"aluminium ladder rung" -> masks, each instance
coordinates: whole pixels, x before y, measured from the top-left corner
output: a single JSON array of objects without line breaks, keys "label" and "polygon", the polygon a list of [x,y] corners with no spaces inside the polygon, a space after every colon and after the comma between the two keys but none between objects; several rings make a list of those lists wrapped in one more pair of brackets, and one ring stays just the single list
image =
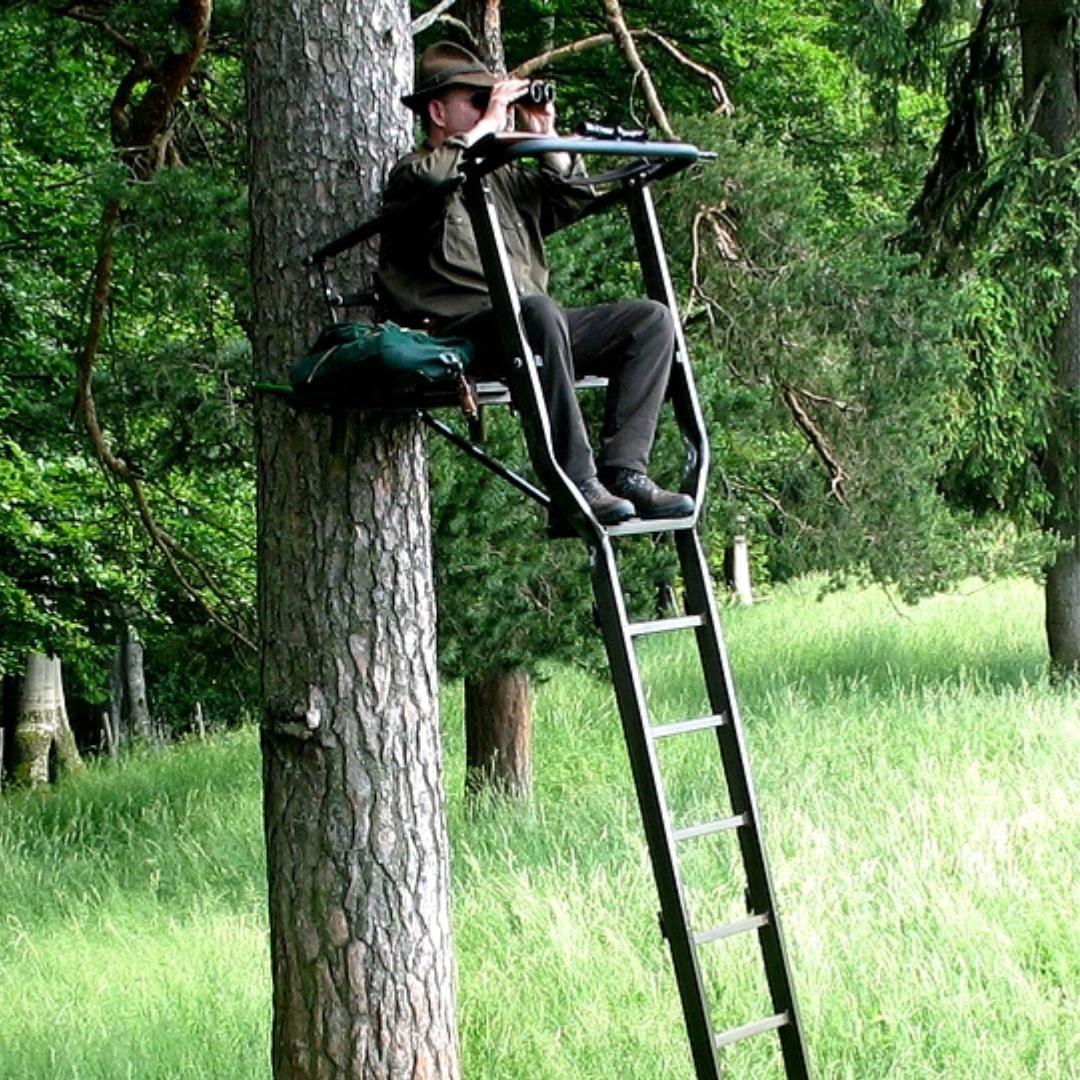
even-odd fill
[{"label": "aluminium ladder rung", "polygon": [[673,839],[679,841],[706,836],[725,831],[730,831],[748,824],[748,816],[744,814],[739,814],[697,825],[673,830],[672,835]]},{"label": "aluminium ladder rung", "polygon": [[684,721],[656,725],[649,728],[649,734],[655,739],[719,728],[727,722],[727,716],[716,714]]},{"label": "aluminium ladder rung", "polygon": [[751,1022],[718,1034],[715,1038],[715,1045],[718,1049],[758,1034],[778,1029],[790,1023],[790,1014],[785,1011],[761,1020]]},{"label": "aluminium ladder rung", "polygon": [[695,944],[699,945],[723,939],[734,935],[761,928],[769,924],[771,920],[770,914],[765,913],[751,916],[712,928],[708,930],[694,933],[693,938]]},{"label": "aluminium ladder rung", "polygon": [[697,521],[695,514],[687,517],[677,518],[650,519],[646,518],[632,518],[618,524],[606,526],[605,531],[610,536],[616,537],[633,535],[665,533],[695,528]]},{"label": "aluminium ladder rung", "polygon": [[636,637],[688,629],[694,629],[704,625],[704,617],[699,614],[629,623],[627,630],[632,637]]}]

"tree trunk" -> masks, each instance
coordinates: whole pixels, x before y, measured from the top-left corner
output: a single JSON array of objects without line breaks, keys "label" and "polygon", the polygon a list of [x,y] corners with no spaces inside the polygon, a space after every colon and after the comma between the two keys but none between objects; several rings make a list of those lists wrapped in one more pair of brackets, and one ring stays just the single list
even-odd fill
[{"label": "tree trunk", "polygon": [[127,711],[126,707],[125,652],[124,642],[122,639],[114,649],[110,674],[110,688],[109,715],[111,727],[112,744],[111,751],[115,756],[131,736],[126,724]]},{"label": "tree trunk", "polygon": [[156,734],[149,711],[147,697],[144,664],[144,649],[136,631],[132,628],[127,628],[123,645],[124,657],[123,665],[125,693],[129,716],[129,729],[135,738],[146,744],[157,742]]},{"label": "tree trunk", "polygon": [[476,46],[477,54],[489,69],[499,74],[504,74],[506,70],[505,56],[501,31],[501,0],[465,0],[459,10]]},{"label": "tree trunk", "polygon": [[110,680],[110,709],[113,735],[119,748],[133,737],[147,746],[159,741],[149,712],[144,667],[144,649],[136,631],[131,626],[125,626],[122,637],[115,650]]},{"label": "tree trunk", "polygon": [[81,770],[84,766],[72,731],[66,706],[66,698],[63,687],[62,666],[59,657],[52,657],[55,668],[55,681],[58,689],[59,709],[58,723],[55,738],[55,744],[58,764],[65,771],[70,773]]},{"label": "tree trunk", "polygon": [[532,786],[532,701],[530,677],[526,671],[495,671],[465,679],[466,791],[471,797],[486,789],[523,799],[530,797]]},{"label": "tree trunk", "polygon": [[[439,1080],[458,1077],[449,918],[449,870],[438,720],[427,473],[421,424],[411,416],[299,413],[268,396],[257,407],[258,559],[264,782],[274,1013],[271,1051],[275,1079]],[[409,117],[399,98],[413,86],[410,13],[404,1],[249,0],[246,11],[255,368],[259,378],[280,381],[291,360],[309,346],[324,318],[317,278],[302,267],[304,254],[374,210],[387,166],[411,144]]]},{"label": "tree trunk", "polygon": [[14,775],[16,782],[35,788],[47,787],[49,783],[51,750],[56,745],[59,765],[71,772],[83,765],[67,719],[63,690],[60,659],[33,652],[28,655],[26,672],[20,696],[15,733],[15,764]]},{"label": "tree trunk", "polygon": [[[1074,273],[1068,292],[1068,300],[1052,339],[1052,362],[1055,375],[1049,442],[1044,471],[1052,503],[1047,525],[1064,542],[1046,576],[1046,627],[1052,668],[1060,675],[1080,676],[1080,404],[1080,252],[1074,252]],[[1021,0],[1019,7],[1025,106],[1036,108],[1033,129],[1045,139],[1049,154],[1058,158],[1069,151],[1080,133],[1080,50],[1077,45],[1077,17],[1073,0]]]}]

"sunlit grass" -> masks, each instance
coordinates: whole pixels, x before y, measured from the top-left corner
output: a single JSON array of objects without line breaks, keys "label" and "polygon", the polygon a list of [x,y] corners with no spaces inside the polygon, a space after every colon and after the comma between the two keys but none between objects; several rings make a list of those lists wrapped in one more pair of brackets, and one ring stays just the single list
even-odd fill
[{"label": "sunlit grass", "polygon": [[[978,586],[898,612],[878,590],[818,596],[818,583],[803,581],[757,606],[724,613],[777,889],[816,1075],[827,1080],[1070,1080],[1080,1069],[1080,706],[1074,693],[1044,682],[1040,592],[1028,582]],[[269,994],[257,739],[247,731],[114,767],[105,763],[41,799],[10,793],[0,800],[0,1078],[251,1078],[268,1076]],[[610,687],[561,668],[538,688],[535,799],[530,807],[464,811],[458,688],[444,696],[464,1076],[471,1080],[690,1080],[692,1073]],[[707,971],[724,1024],[741,1023],[764,1011],[756,954],[730,942],[711,947]],[[674,716],[697,708],[690,639],[650,643],[644,656],[658,704]],[[740,900],[736,858],[720,844],[690,850],[686,871],[702,914],[719,916]],[[702,814],[724,795],[695,743],[669,755],[672,797],[687,815]],[[730,1058],[732,1080],[779,1077],[773,1036],[737,1046]]]}]

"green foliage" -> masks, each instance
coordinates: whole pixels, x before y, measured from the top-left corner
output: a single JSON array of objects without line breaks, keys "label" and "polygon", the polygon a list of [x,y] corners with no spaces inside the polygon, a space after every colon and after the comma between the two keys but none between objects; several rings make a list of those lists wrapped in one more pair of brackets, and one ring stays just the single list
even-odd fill
[{"label": "green foliage", "polygon": [[[996,23],[983,57],[1001,79],[983,94],[986,201],[977,217],[982,247],[943,281],[929,281],[889,245],[923,181],[948,105],[963,96],[966,38],[985,7],[962,0],[815,0],[810,4],[646,0],[625,10],[633,26],[657,31],[722,77],[736,105],[736,126],[718,121],[705,83],[646,37],[638,41],[680,135],[717,149],[720,160],[657,192],[715,448],[708,538],[717,570],[736,516],[748,514],[759,584],[814,568],[897,583],[907,595],[925,594],[971,569],[1030,568],[1044,554],[1027,533],[1048,508],[1041,468],[1052,432],[1045,346],[1076,251],[1076,158],[1041,165],[1031,138],[1014,136],[1015,112],[997,91],[1015,84],[1014,27]],[[180,585],[135,518],[128,492],[103,476],[72,413],[75,357],[84,334],[87,291],[106,199],[121,199],[113,293],[93,391],[112,448],[140,472],[156,520],[194,555],[224,595],[217,613],[247,621],[252,613],[254,520],[249,375],[241,40],[242,3],[216,3],[211,48],[173,119],[181,165],[134,184],[110,144],[109,103],[131,61],[107,35],[37,4],[6,5],[0,28],[0,397],[0,612],[0,670],[15,671],[30,646],[60,650],[86,693],[101,700],[108,653],[123,622],[134,621],[147,644],[152,693],[179,721],[199,698],[218,717],[246,708],[255,671]],[[539,665],[549,655],[599,662],[584,564],[576,542],[548,543],[540,514],[501,482],[440,444],[433,455],[441,659],[447,673]],[[641,294],[627,225],[613,212],[558,236],[549,251],[558,299],[574,306]],[[615,46],[605,43],[554,68],[563,120],[640,121],[642,97]],[[508,63],[605,29],[599,5],[533,0],[503,10]],[[110,23],[155,56],[181,42],[173,2],[108,4]],[[666,550],[626,545],[634,606],[649,614],[672,571]],[[513,417],[491,416],[492,450],[525,468]],[[682,449],[666,418],[654,459],[661,481],[677,477]]]},{"label": "green foliage", "polygon": [[769,576],[781,578],[815,568],[897,584],[909,598],[934,591],[974,570],[1015,566],[1027,555],[998,526],[953,510],[939,489],[939,478],[953,457],[971,406],[965,391],[966,357],[956,338],[965,300],[944,283],[914,272],[913,258],[890,252],[887,240],[895,218],[836,235],[835,225],[824,219],[821,188],[808,168],[798,168],[784,155],[730,125],[682,120],[697,141],[717,150],[722,167],[707,166],[677,181],[661,200],[671,255],[688,298],[690,340],[696,345],[698,380],[708,406],[723,503],[714,509],[713,526],[724,531],[737,511],[750,514],[752,534],[768,537]]},{"label": "green foliage", "polygon": [[[142,479],[157,524],[195,555],[201,569],[185,568],[200,588],[213,580],[231,617],[243,618],[252,605],[254,519],[248,348],[239,322],[247,313],[246,208],[242,184],[240,65],[225,51],[205,63],[174,120],[174,147],[185,166],[160,170],[150,181],[132,183],[110,145],[109,104],[130,62],[105,33],[34,4],[6,12],[0,23],[0,46],[9,60],[0,74],[0,387],[4,403],[0,474],[6,514],[0,515],[0,602],[5,616],[0,671],[19,671],[27,648],[42,648],[62,654],[75,692],[100,703],[107,694],[108,657],[126,622],[135,624],[147,645],[152,704],[184,724],[198,698],[220,717],[236,717],[250,688],[250,659],[238,661],[231,641],[184,591],[138,519],[128,487],[101,472],[74,410],[75,362],[84,338],[87,290],[100,236],[103,205],[117,197],[122,207],[109,309],[94,382],[97,410],[111,447]],[[174,3],[110,5],[110,24],[155,56],[179,42]],[[186,678],[197,670],[205,676],[202,688]]]}]

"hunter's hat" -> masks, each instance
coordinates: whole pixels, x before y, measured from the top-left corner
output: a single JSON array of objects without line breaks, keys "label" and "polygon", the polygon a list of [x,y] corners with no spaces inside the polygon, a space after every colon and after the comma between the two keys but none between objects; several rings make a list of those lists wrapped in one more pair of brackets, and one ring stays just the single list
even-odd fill
[{"label": "hunter's hat", "polygon": [[495,75],[469,50],[450,41],[441,41],[432,45],[425,50],[420,59],[414,92],[402,98],[403,103],[415,112],[423,112],[426,102],[451,86],[457,85],[480,88],[490,88],[498,81]]}]

